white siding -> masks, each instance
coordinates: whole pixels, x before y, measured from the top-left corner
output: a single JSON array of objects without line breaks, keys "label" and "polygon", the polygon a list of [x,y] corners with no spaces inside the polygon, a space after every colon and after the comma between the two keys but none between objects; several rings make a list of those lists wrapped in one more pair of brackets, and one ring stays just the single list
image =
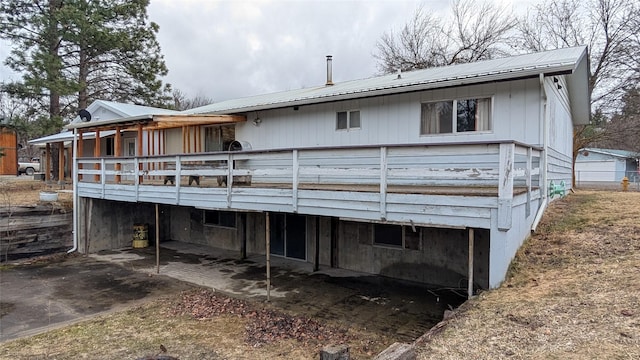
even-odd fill
[{"label": "white siding", "polygon": [[[292,107],[251,113],[247,114],[248,122],[236,126],[236,139],[249,142],[254,150],[302,147],[336,146],[387,144],[439,143],[502,140],[510,139],[529,144],[541,144],[539,106],[540,91],[537,78],[536,79],[486,84],[435,90],[314,105],[302,106],[296,110]],[[493,97],[493,108],[492,131],[429,135],[420,136],[420,115],[422,102],[452,99],[462,99],[471,97]],[[335,131],[336,111],[360,110],[361,129]],[[263,121],[258,127],[250,122],[257,116]]]}]

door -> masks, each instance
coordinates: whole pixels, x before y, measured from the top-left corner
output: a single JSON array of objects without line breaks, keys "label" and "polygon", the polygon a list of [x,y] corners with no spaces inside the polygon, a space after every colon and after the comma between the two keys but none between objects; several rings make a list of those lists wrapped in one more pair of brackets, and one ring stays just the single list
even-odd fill
[{"label": "door", "polygon": [[270,213],[270,250],[271,254],[302,260],[306,260],[306,217],[301,215],[294,214]]}]

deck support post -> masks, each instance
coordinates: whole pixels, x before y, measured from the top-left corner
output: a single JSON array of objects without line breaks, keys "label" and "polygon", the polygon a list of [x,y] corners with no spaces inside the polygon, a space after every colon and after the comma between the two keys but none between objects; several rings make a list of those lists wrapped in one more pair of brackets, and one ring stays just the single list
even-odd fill
[{"label": "deck support post", "polygon": [[160,240],[159,225],[159,206],[156,202],[155,207],[155,229],[156,261],[156,273],[159,274],[160,250],[160,248],[159,244]]},{"label": "deck support post", "polygon": [[527,190],[527,201],[525,210],[527,219],[531,215],[531,203],[532,181],[532,148],[527,146],[527,156],[526,163],[525,178]]},{"label": "deck support post", "polygon": [[315,227],[315,241],[314,262],[314,272],[319,270],[319,253],[320,231],[320,216],[316,216]]},{"label": "deck support post", "polygon": [[270,219],[269,212],[266,212],[265,215],[266,220],[265,233],[265,243],[266,249],[265,247],[266,259],[266,275],[267,279],[266,283],[267,289],[267,301],[270,301],[271,276],[270,271]]},{"label": "deck support post", "polygon": [[468,290],[468,297],[470,300],[473,296],[474,270],[474,228],[468,228]]}]

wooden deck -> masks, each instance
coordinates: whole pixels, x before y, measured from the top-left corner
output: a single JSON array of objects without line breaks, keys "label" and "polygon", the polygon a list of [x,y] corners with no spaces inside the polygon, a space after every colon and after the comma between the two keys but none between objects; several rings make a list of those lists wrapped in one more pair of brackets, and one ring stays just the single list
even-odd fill
[{"label": "wooden deck", "polygon": [[[475,196],[498,197],[498,187],[480,186],[428,186],[406,185],[391,185],[387,187],[387,193],[404,194],[446,195],[463,196]],[[380,189],[379,185],[354,184],[308,184],[302,183],[297,185],[299,190],[315,190],[345,192],[356,192],[379,193]],[[225,184],[219,185],[216,178],[200,177],[199,184],[192,182],[190,185],[188,177],[182,177],[180,183],[180,187],[188,187],[202,189],[212,188],[223,189],[227,187]],[[258,183],[252,182],[250,185],[246,184],[234,184],[234,187],[243,188],[293,189],[292,184],[282,183]],[[164,186],[172,187],[176,185],[171,183],[165,184],[164,180],[160,179],[145,179],[143,185]],[[514,195],[526,194],[528,187],[520,186],[514,186]],[[120,184],[127,185],[135,185],[135,181],[121,181]],[[538,187],[532,187],[532,190],[538,190]]]}]

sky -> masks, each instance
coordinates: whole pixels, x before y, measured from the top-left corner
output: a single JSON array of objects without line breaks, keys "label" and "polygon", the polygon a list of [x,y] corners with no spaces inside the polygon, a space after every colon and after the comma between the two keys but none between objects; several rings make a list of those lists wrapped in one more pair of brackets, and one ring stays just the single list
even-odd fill
[{"label": "sky", "polygon": [[[302,0],[151,0],[148,9],[149,20],[158,24],[160,28],[157,36],[169,73],[163,80],[190,97],[203,96],[216,102],[255,95],[323,85],[326,80],[326,55],[333,55],[333,82],[366,78],[379,74],[374,54],[377,42],[384,33],[391,31],[399,32],[421,4],[434,13],[443,15],[449,11],[450,0],[326,0],[322,1]],[[494,0],[519,11],[535,0]],[[0,65],[0,81],[18,80],[19,76]],[[7,42],[0,42],[0,60],[4,61],[10,50]]]}]

